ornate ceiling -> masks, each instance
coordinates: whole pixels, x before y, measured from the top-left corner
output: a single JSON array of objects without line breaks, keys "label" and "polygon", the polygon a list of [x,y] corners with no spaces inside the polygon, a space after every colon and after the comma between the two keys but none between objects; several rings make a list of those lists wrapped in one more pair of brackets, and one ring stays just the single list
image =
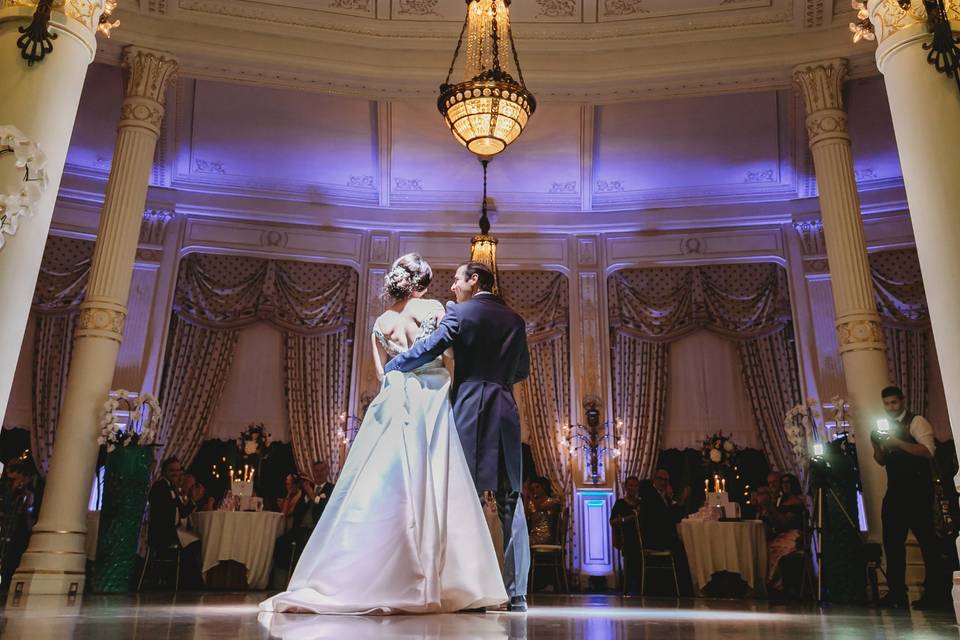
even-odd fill
[{"label": "ornate ceiling", "polygon": [[[852,11],[847,0],[515,0],[511,8],[519,52],[528,83],[540,100],[613,102],[681,95],[711,94],[788,86],[791,66],[815,58],[841,55],[853,59],[855,76],[875,73],[870,46],[853,47],[847,29]],[[101,46],[101,61],[116,62],[121,45],[134,43],[168,50],[180,56],[183,75],[383,99],[432,96],[445,73],[464,14],[463,0],[128,0],[121,3],[121,28]]]},{"label": "ornate ceiling", "polygon": [[[209,216],[225,216],[298,223],[466,231],[476,228],[482,171],[473,156],[451,138],[431,97],[388,101],[183,77],[171,88],[147,206]],[[490,186],[495,206],[494,229],[501,231],[668,229],[779,223],[818,211],[801,98],[788,88],[600,104],[545,101],[538,109],[523,136],[490,165]],[[91,203],[94,213],[108,176],[123,90],[118,67],[95,63],[87,75],[60,195],[63,201]],[[851,80],[846,91],[857,176],[866,211],[903,209],[902,179],[881,77]]]}]

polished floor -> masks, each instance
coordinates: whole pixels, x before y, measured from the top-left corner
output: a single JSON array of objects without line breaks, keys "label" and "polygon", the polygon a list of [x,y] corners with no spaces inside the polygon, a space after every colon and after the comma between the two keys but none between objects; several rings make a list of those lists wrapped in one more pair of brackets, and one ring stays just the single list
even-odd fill
[{"label": "polished floor", "polygon": [[0,639],[37,640],[78,638],[96,640],[134,639],[233,640],[263,639],[302,640],[326,639],[353,640],[398,638],[415,639],[453,638],[471,640],[580,638],[592,640],[622,639],[707,640],[835,639],[840,640],[912,638],[923,640],[960,637],[953,613],[890,613],[858,608],[817,609],[812,607],[774,605],[745,601],[657,601],[600,596],[534,597],[529,613],[454,614],[425,616],[365,617],[258,614],[257,603],[266,594],[256,593],[199,594],[123,596],[89,596],[71,601],[57,597],[26,597],[9,601],[0,613]]}]

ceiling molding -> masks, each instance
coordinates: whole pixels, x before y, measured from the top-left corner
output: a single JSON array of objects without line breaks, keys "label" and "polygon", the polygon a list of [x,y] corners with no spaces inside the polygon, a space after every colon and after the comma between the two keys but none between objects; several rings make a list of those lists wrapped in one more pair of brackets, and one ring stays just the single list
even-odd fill
[{"label": "ceiling molding", "polygon": [[[805,29],[798,18],[814,0],[770,1],[780,12],[754,9],[723,12],[718,18],[693,14],[656,19],[597,24],[521,24],[516,28],[519,52],[530,87],[541,101],[613,102],[725,93],[788,87],[792,68],[813,58],[849,57],[854,77],[877,74],[872,47],[852,45],[844,16],[833,18],[824,12],[822,28]],[[434,97],[455,43],[458,23],[361,19],[319,11],[300,10],[321,17],[322,26],[310,27],[303,22],[285,24],[168,8],[166,14],[121,11],[123,26],[112,39],[99,41],[98,61],[119,64],[121,47],[129,43],[166,50],[178,56],[181,76],[363,97],[376,100]],[[198,0],[189,6],[256,5],[238,0]],[[767,15],[767,24],[751,26],[749,16]],[[260,12],[277,5],[263,3]]]}]

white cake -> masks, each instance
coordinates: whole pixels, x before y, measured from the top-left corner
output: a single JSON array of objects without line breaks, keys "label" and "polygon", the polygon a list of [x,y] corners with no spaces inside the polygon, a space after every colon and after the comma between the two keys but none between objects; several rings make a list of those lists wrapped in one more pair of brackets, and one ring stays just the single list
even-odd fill
[{"label": "white cake", "polygon": [[740,516],[739,504],[731,501],[728,492],[723,491],[719,492],[711,492],[706,495],[706,500],[704,505],[704,509],[709,509],[716,513],[719,518],[735,518]]},{"label": "white cake", "polygon": [[231,495],[242,497],[253,497],[253,482],[251,481],[233,480],[231,484]]}]

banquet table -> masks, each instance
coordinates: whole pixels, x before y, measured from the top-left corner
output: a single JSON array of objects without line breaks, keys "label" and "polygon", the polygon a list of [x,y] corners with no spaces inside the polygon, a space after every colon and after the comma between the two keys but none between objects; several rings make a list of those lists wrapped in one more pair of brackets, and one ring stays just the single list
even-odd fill
[{"label": "banquet table", "polygon": [[246,568],[247,585],[253,589],[266,589],[269,580],[276,538],[283,532],[284,516],[276,512],[240,512],[206,511],[192,514],[190,519],[194,529],[201,537],[202,551],[201,569],[204,574],[224,560],[242,563]]},{"label": "banquet table", "polygon": [[702,590],[710,581],[713,574],[723,571],[739,574],[757,597],[766,596],[767,544],[764,524],[758,520],[728,521],[700,521],[687,519],[681,522],[678,527],[688,559],[691,577],[697,590]]}]

